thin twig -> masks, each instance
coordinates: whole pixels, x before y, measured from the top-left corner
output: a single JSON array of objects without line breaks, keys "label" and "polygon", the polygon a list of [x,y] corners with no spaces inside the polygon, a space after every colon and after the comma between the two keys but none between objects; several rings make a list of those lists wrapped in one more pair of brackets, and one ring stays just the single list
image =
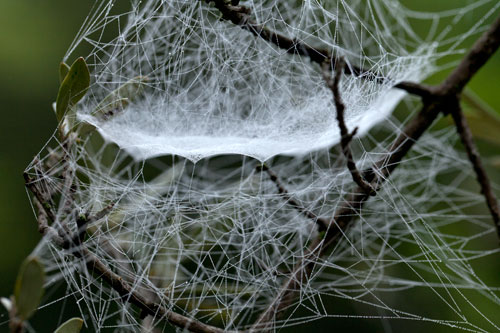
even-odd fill
[{"label": "thin twig", "polygon": [[371,195],[375,195],[375,190],[363,177],[357,168],[350,147],[350,143],[357,132],[358,128],[357,127],[350,133],[346,125],[344,116],[345,106],[340,95],[339,86],[340,80],[346,64],[344,60],[341,57],[336,64],[334,79],[332,80],[330,75],[331,71],[329,67],[331,63],[327,62],[322,63],[323,72],[323,76],[328,86],[332,92],[335,106],[336,108],[336,116],[341,136],[341,143],[342,151],[347,162],[347,166],[355,183],[360,187],[365,190],[365,192]]},{"label": "thin twig", "polygon": [[43,204],[43,208],[47,216],[51,221],[55,221],[56,219],[52,203],[47,200],[46,199],[44,193],[41,192],[36,185],[35,181],[29,176],[27,172],[24,172],[23,175],[25,182],[25,186],[33,193],[35,197],[42,206]]},{"label": "thin twig", "polygon": [[37,213],[38,230],[40,234],[45,235],[50,239],[57,245],[62,247],[64,242],[62,238],[60,237],[58,232],[53,227],[48,225],[48,217],[46,209],[38,200],[37,198],[32,198],[37,208],[38,215]]},{"label": "thin twig", "polygon": [[319,217],[311,211],[307,209],[291,196],[289,192],[281,182],[278,176],[265,164],[257,165],[257,171],[264,171],[268,174],[270,179],[276,186],[279,192],[282,196],[285,201],[294,208],[300,213],[311,220],[316,223],[318,227],[318,231],[325,231],[329,225],[329,221],[323,218]]},{"label": "thin twig", "polygon": [[[274,45],[290,54],[303,56],[320,65],[326,61],[333,60],[332,56],[328,50],[310,46],[304,43],[299,40],[290,38],[268,28],[251,19],[250,14],[250,8],[240,5],[235,6],[228,4],[226,0],[202,0],[208,3],[213,3],[222,15],[222,19],[230,22]],[[372,71],[355,66],[344,67],[344,73],[380,83],[387,83],[392,81]],[[429,88],[425,85],[413,82],[393,82],[394,87],[408,92],[408,93],[422,97],[427,97],[430,93]]]},{"label": "thin twig", "polygon": [[457,131],[465,148],[470,161],[477,176],[477,180],[481,187],[481,193],[485,196],[486,202],[497,230],[498,237],[500,238],[500,210],[497,199],[492,188],[491,183],[482,163],[482,160],[473,140],[471,131],[468,125],[467,121],[459,104],[457,104],[457,108],[450,113],[456,125]]}]

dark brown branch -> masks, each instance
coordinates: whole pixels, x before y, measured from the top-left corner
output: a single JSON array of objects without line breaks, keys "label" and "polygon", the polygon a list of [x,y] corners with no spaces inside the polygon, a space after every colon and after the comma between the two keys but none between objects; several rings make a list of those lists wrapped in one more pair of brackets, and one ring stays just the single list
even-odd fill
[{"label": "dark brown branch", "polygon": [[367,193],[375,196],[375,190],[368,182],[363,179],[363,177],[357,168],[350,147],[350,143],[358,130],[357,126],[351,133],[347,128],[344,117],[345,106],[342,100],[339,89],[340,80],[345,67],[345,62],[341,57],[336,64],[334,80],[332,80],[330,75],[331,71],[329,67],[329,63],[325,62],[322,64],[323,70],[323,76],[328,86],[332,92],[335,106],[336,108],[336,116],[341,136],[341,143],[342,151],[347,162],[347,166],[355,183]]},{"label": "dark brown branch", "polygon": [[[87,225],[104,217],[114,208],[114,203],[109,205],[91,217],[87,214],[76,218],[77,232],[72,234],[67,225],[62,223],[57,226],[59,229],[49,226],[48,219],[54,224],[57,220],[53,208],[51,195],[43,193],[25,171],[24,176],[26,186],[35,196],[34,200],[39,212],[37,219],[39,232],[60,247],[66,250],[75,250],[70,252],[75,256],[84,260],[88,271],[96,275],[107,283],[121,296],[123,300],[137,306],[141,311],[141,316],[150,315],[156,318],[165,319],[172,324],[185,330],[198,333],[221,333],[226,331],[200,322],[169,310],[160,304],[149,301],[117,274],[110,269],[83,244]],[[71,133],[67,136],[61,135],[61,141],[63,145],[64,153],[61,159],[64,164],[61,176],[64,182],[63,195],[64,201],[63,205],[65,213],[70,214],[72,205],[74,201],[73,192],[73,174],[68,161],[69,151],[77,137]]]},{"label": "dark brown branch", "polygon": [[407,92],[410,94],[425,98],[431,95],[430,89],[432,88],[424,84],[421,84],[414,82],[403,81],[398,83],[394,85],[394,87]]},{"label": "dark brown branch", "polygon": [[[236,6],[228,4],[226,0],[202,0],[208,3],[213,3],[222,15],[222,19],[230,22],[274,45],[290,54],[303,56],[320,65],[326,61],[332,63],[332,56],[328,50],[310,46],[296,39],[289,38],[258,23],[250,18],[250,8],[240,5]],[[347,66],[343,69],[345,74],[360,77],[380,83],[390,82],[391,80],[371,71],[355,66]],[[394,87],[408,92],[421,97],[425,97],[430,94],[429,87],[424,85],[412,82],[402,82],[394,83]]]},{"label": "dark brown branch", "polygon": [[224,0],[203,0],[207,3],[213,3],[215,6],[221,13],[224,20],[229,21],[238,26],[250,32],[256,36],[279,47],[289,53],[308,57],[312,61],[320,64],[326,59],[330,59],[331,57],[328,50],[311,47],[299,41],[280,34],[252,20],[249,15],[250,9],[244,6],[234,6],[230,5]]},{"label": "dark brown branch", "polygon": [[477,180],[481,187],[481,193],[485,196],[487,205],[489,209],[497,230],[498,237],[500,238],[500,211],[497,199],[492,189],[490,181],[482,163],[479,152],[478,151],[473,140],[471,131],[469,127],[460,105],[457,105],[457,107],[451,114],[456,125],[457,131],[465,148],[470,161],[477,176]]},{"label": "dark brown branch", "polygon": [[294,208],[300,213],[314,222],[318,225],[318,231],[325,231],[329,225],[329,221],[318,216],[309,210],[304,207],[296,200],[289,194],[289,192],[281,182],[276,174],[265,164],[262,164],[257,167],[257,171],[264,171],[268,174],[270,179],[276,186],[279,192],[282,196],[285,201]]},{"label": "dark brown branch", "polygon": [[[463,68],[464,74],[456,70],[439,86],[428,90],[433,93],[423,98],[424,104],[422,110],[405,127],[403,131],[392,144],[386,157],[375,163],[366,180],[374,187],[378,186],[389,177],[414,144],[420,137],[432,124],[440,112],[447,113],[455,111],[458,103],[458,95],[465,85],[480,68],[500,46],[500,16],[488,31],[483,34],[457,68]],[[252,328],[253,332],[269,331],[272,327],[274,320],[282,316],[297,296],[302,285],[311,275],[318,259],[332,248],[337,241],[353,222],[355,217],[359,215],[361,209],[369,196],[359,185],[345,200],[343,205],[337,210],[323,239],[318,237],[309,247],[308,251],[301,263],[298,264],[289,278],[283,285],[278,294],[254,324]]]}]

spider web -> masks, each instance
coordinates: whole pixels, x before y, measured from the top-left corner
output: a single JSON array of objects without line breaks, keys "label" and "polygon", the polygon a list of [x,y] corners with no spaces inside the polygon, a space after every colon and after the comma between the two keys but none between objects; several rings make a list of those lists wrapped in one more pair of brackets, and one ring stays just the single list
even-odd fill
[{"label": "spider web", "polygon": [[[88,226],[84,246],[142,295],[170,310],[227,330],[248,329],[279,292],[292,270],[305,259],[307,246],[320,235],[315,221],[299,212],[278,190],[275,181],[256,168],[264,161],[287,189],[290,197],[318,217],[330,219],[354,186],[341,154],[336,148],[339,136],[331,93],[322,79],[320,68],[304,57],[292,55],[221,19],[218,10],[202,1],[132,1],[129,11],[119,12],[114,1],[97,2],[65,57],[72,57],[83,46],[91,49],[86,59],[91,69],[93,85],[78,108],[78,120],[93,124],[98,131],[82,138],[69,149],[54,136],[27,170],[47,193],[58,195],[57,223],[76,231],[75,217],[85,212],[96,213],[113,203],[112,212]],[[471,187],[474,178],[465,155],[456,150],[457,138],[451,127],[425,133],[377,195],[370,199],[333,248],[315,264],[311,278],[302,281],[299,297],[292,303],[285,316],[272,323],[275,330],[301,325],[323,318],[381,321],[386,332],[410,323],[449,327],[474,332],[500,330],[494,312],[500,303],[497,284],[486,283],[474,268],[475,262],[498,257],[494,228],[484,208],[484,198]],[[327,48],[334,56],[344,56],[350,66],[362,67],[386,80],[381,84],[363,77],[344,76],[341,86],[348,127],[359,127],[361,136],[352,143],[359,169],[368,168],[384,154],[405,123],[390,113],[399,104],[411,115],[419,106],[401,92],[391,88],[396,81],[419,81],[436,72],[453,66],[467,42],[480,34],[500,5],[492,0],[473,1],[464,6],[431,13],[411,10],[394,0],[340,1],[243,1],[257,22],[308,45]],[[79,305],[87,327],[93,331],[150,332],[171,330],[157,317],[142,318],[135,308],[85,268],[84,259],[72,256],[44,239],[34,251],[43,261],[49,273],[49,285],[64,279]],[[140,92],[115,114],[99,115],[100,103],[113,91],[130,80],[142,80]],[[72,205],[67,205],[67,188],[60,175],[70,168],[73,174]],[[483,19],[473,22],[467,16],[472,11],[483,13]],[[417,23],[426,27],[425,37],[414,30]],[[428,307],[411,303],[413,298],[427,301]]]}]

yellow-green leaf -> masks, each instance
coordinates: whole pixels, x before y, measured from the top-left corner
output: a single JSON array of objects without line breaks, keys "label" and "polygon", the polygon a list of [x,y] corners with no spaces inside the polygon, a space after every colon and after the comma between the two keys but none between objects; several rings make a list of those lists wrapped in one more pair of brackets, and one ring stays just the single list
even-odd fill
[{"label": "yellow-green leaf", "polygon": [[59,76],[60,82],[61,84],[64,80],[70,69],[70,68],[66,63],[62,62],[61,61],[59,68]]},{"label": "yellow-green leaf", "polygon": [[499,146],[500,146],[500,121],[487,117],[479,117],[474,114],[470,114],[466,112],[465,115],[473,136],[490,142]]},{"label": "yellow-green leaf", "polygon": [[56,102],[56,114],[58,121],[62,120],[68,110],[74,110],[74,106],[85,96],[90,85],[90,74],[86,63],[84,59],[79,57],[72,65],[60,86]]},{"label": "yellow-green leaf", "polygon": [[28,319],[38,307],[44,290],[43,288],[45,277],[44,268],[36,257],[28,257],[21,266],[16,282],[14,293],[17,316],[23,321]]},{"label": "yellow-green leaf", "polygon": [[500,117],[490,106],[485,103],[477,96],[469,90],[465,90],[462,96],[463,103],[465,104],[464,113],[471,129],[472,134],[477,137],[495,144],[500,145]]},{"label": "yellow-green leaf", "polygon": [[83,320],[80,318],[75,317],[70,319],[62,324],[54,333],[79,333],[81,330],[83,324]]},{"label": "yellow-green leaf", "polygon": [[144,76],[138,76],[128,81],[106,96],[98,105],[93,113],[97,117],[103,120],[107,120],[118,112],[125,108],[128,104],[141,94],[146,83],[148,78]]}]

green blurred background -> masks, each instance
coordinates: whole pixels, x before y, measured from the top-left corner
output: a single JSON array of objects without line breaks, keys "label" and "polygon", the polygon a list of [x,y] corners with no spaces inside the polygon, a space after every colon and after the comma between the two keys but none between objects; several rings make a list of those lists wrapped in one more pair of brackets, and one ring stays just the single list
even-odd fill
[{"label": "green blurred background", "polygon": [[[0,124],[1,145],[0,156],[0,296],[8,296],[11,292],[19,264],[29,254],[40,238],[24,186],[22,175],[23,170],[52,134],[56,127],[56,121],[50,105],[55,99],[59,83],[57,72],[58,65],[80,26],[93,5],[94,0],[0,0],[0,98],[2,117]],[[469,87],[496,110],[500,110],[500,53],[493,58],[472,81]],[[450,4],[460,5],[472,1],[444,0],[408,0],[404,2],[416,9],[423,9],[431,11],[438,7],[449,8]],[[489,171],[498,179],[498,169],[494,165],[499,146],[480,140],[479,144],[482,152],[492,163],[488,164]],[[492,277],[499,277],[498,256],[489,256],[489,261],[482,264],[483,273],[492,284],[499,285]],[[7,317],[3,307],[0,311],[0,332],[7,332]],[[478,19],[482,13],[472,13],[471,19]],[[313,326],[319,329],[326,327],[324,322]],[[381,331],[381,326],[377,324],[374,331]],[[435,77],[434,81],[446,74],[442,73]],[[427,328],[438,329],[436,324]],[[39,327],[37,331],[50,331]],[[494,135],[500,136],[500,128],[498,132]],[[495,131],[494,127],[486,131]]]}]

